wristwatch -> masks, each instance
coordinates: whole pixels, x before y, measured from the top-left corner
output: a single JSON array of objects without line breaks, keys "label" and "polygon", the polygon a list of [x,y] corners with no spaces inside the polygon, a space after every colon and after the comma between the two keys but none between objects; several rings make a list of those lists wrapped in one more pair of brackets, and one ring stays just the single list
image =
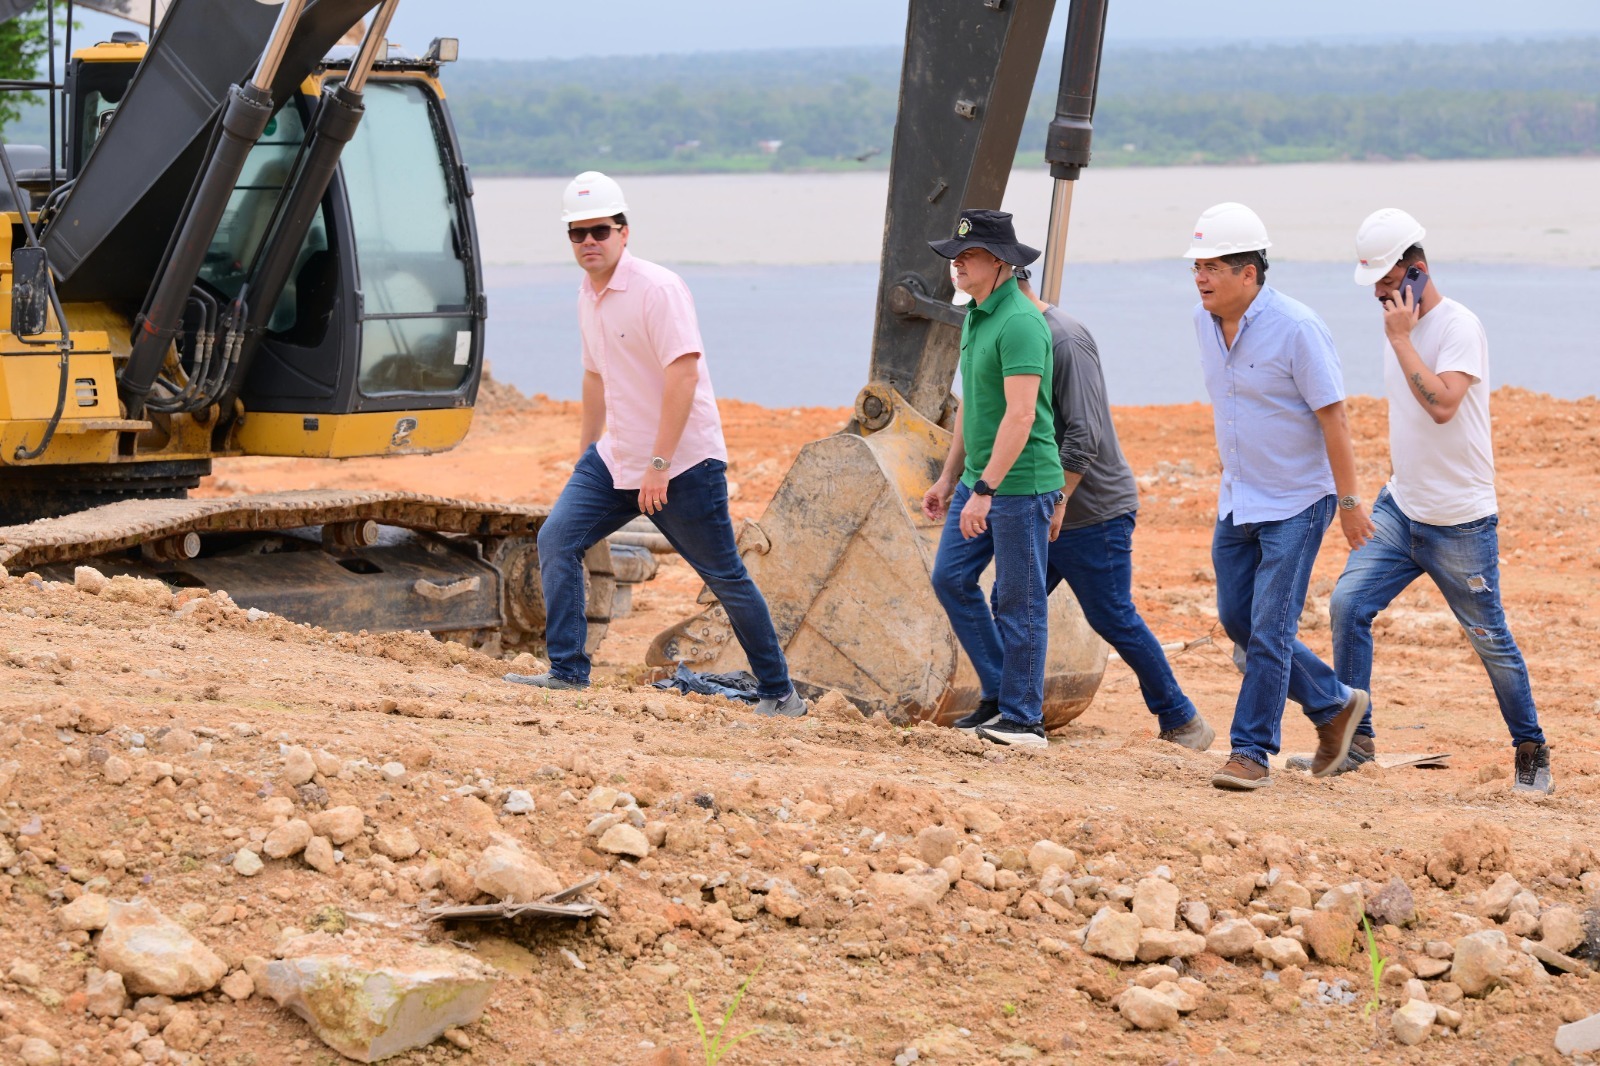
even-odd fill
[{"label": "wristwatch", "polygon": [[670,464],[668,459],[658,456],[651,458],[650,464],[653,469],[659,471],[664,471],[668,469]]},{"label": "wristwatch", "polygon": [[1352,495],[1339,497],[1338,505],[1341,510],[1354,510],[1361,502],[1358,498]]},{"label": "wristwatch", "polygon": [[976,495],[992,497],[995,493],[995,489],[980,477],[975,483],[971,491]]}]

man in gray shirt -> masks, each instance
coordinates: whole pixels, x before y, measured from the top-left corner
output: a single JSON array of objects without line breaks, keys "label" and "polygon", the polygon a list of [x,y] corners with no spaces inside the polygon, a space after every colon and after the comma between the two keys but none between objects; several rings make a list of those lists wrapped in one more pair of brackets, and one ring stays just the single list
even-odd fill
[{"label": "man in gray shirt", "polygon": [[1065,476],[1065,496],[1053,515],[1046,582],[1051,590],[1065,579],[1091,627],[1117,651],[1136,675],[1148,709],[1159,718],[1159,738],[1199,751],[1207,750],[1216,735],[1180,687],[1163,650],[1135,608],[1131,597],[1132,543],[1138,500],[1136,480],[1121,450],[1111,415],[1095,340],[1081,322],[1036,298],[1025,269],[1015,271],[1021,291],[1040,308],[1052,332],[1054,359],[1052,379],[1055,435]]}]

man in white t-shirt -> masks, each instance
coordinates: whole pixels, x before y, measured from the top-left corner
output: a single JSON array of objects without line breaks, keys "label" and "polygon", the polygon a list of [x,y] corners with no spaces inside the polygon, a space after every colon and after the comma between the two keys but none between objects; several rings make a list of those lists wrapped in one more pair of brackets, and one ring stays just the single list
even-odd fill
[{"label": "man in white t-shirt", "polygon": [[[1424,573],[1436,583],[1486,669],[1515,748],[1515,791],[1546,794],[1553,791],[1548,749],[1538,721],[1526,665],[1509,628],[1501,606],[1487,340],[1479,319],[1463,305],[1442,295],[1432,280],[1422,246],[1425,230],[1406,212],[1388,207],[1369,216],[1358,230],[1356,284],[1371,284],[1382,307],[1386,338],[1384,371],[1389,410],[1392,477],[1373,505],[1374,538],[1351,554],[1331,600],[1335,670],[1343,684],[1371,691],[1372,621],[1398,594]],[[1344,769],[1374,758],[1375,742],[1370,710],[1359,728]]]}]

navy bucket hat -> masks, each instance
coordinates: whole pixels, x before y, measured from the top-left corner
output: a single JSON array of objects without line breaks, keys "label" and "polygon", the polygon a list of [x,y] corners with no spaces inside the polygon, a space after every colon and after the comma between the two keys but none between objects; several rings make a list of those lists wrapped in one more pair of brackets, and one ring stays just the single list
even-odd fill
[{"label": "navy bucket hat", "polygon": [[983,248],[1000,260],[1014,267],[1026,267],[1040,256],[1040,251],[1020,243],[1016,237],[1011,214],[1007,212],[982,209],[970,209],[962,212],[957,222],[954,236],[946,240],[929,242],[930,248],[945,259],[953,259],[970,248]]}]

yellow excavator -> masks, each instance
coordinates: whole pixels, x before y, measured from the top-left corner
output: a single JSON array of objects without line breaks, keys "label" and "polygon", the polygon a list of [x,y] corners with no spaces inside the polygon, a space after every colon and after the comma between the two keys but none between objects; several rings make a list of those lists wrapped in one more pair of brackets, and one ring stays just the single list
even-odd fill
[{"label": "yellow excavator", "polygon": [[[486,306],[469,170],[460,153],[440,79],[440,66],[456,59],[456,40],[437,38],[420,58],[391,53],[385,35],[399,0],[169,0],[88,0],[89,6],[151,20],[149,43],[131,31],[73,51],[71,4],[66,9],[67,67],[58,86],[52,49],[50,81],[4,84],[0,90],[50,91],[50,145],[5,145],[0,200],[10,238],[0,291],[0,565],[70,580],[75,564],[228,591],[237,603],[344,630],[424,629],[495,651],[539,646],[544,627],[535,536],[546,509],[388,493],[328,491],[187,500],[216,458],[247,455],[341,457],[427,453],[455,447],[468,431],[482,371]],[[598,645],[612,613],[617,580],[639,581],[655,570],[648,553],[613,556],[604,542],[588,554],[590,646]],[[0,0],[0,18],[15,16],[35,0]],[[356,45],[339,43],[365,23]]]},{"label": "yellow excavator", "polygon": [[[836,689],[864,710],[900,721],[929,719],[946,723],[975,709],[980,695],[977,678],[932,591],[930,576],[942,524],[926,521],[919,506],[948,452],[957,402],[950,392],[958,363],[962,308],[954,307],[948,265],[926,243],[951,233],[963,209],[1000,208],[1055,5],[1052,0],[911,0],[893,152],[869,382],[856,397],[853,419],[843,431],[803,448],[762,518],[741,531],[741,554],[769,603],[793,675],[810,694]],[[1088,164],[1107,0],[1071,0],[1056,115],[1047,135],[1046,158],[1056,182],[1039,293],[1046,302],[1058,302],[1073,184]],[[1045,728],[1061,728],[1087,708],[1101,680],[1108,654],[1063,582],[1051,596],[1044,706]],[[740,670],[746,663],[724,612],[707,590],[700,596],[707,609],[659,634],[648,651],[651,665],[683,662],[701,670]]]}]

